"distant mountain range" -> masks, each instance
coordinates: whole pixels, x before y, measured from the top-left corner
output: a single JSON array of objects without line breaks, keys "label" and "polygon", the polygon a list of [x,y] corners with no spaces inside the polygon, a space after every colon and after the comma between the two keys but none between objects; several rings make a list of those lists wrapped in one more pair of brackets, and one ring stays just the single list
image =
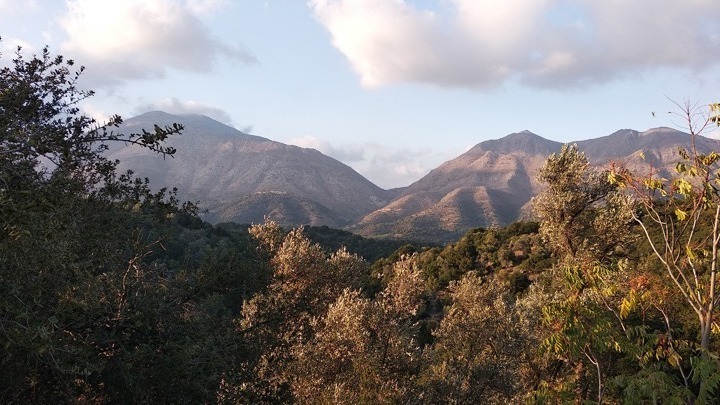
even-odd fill
[{"label": "distant mountain range", "polygon": [[[560,150],[562,143],[551,141],[527,131],[480,143],[456,158],[444,163],[408,187],[390,190],[381,189],[346,165],[315,150],[297,147],[246,134],[204,116],[192,115],[175,116],[161,112],[151,112],[126,120],[122,129],[129,131],[177,122],[186,126],[183,135],[173,137],[169,143],[178,150],[174,158],[165,159],[141,148],[117,146],[110,150],[109,157],[121,160],[121,169],[131,168],[140,176],[150,178],[152,187],[178,187],[181,198],[201,202],[201,207],[207,210],[205,219],[212,222],[258,223],[269,217],[284,225],[326,225],[350,230],[361,235],[435,241],[453,240],[472,227],[501,226],[531,215],[531,198],[543,188],[537,179],[537,172],[550,154]],[[576,142],[594,165],[605,165],[612,161],[622,161],[635,168],[650,164],[657,168],[670,167],[677,159],[677,148],[689,144],[689,135],[669,128],[657,128],[642,132],[625,129],[604,137]],[[700,137],[696,145],[703,150],[720,149],[720,141]],[[641,150],[645,156],[644,162],[637,155]]]}]

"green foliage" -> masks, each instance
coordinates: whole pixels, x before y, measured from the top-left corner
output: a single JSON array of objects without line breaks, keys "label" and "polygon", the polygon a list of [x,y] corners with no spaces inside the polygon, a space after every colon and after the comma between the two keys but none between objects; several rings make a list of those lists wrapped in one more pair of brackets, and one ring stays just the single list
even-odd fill
[{"label": "green foliage", "polygon": [[537,223],[527,222],[517,222],[503,228],[485,230],[481,228],[468,231],[461,239],[442,248],[431,248],[419,253],[417,259],[430,289],[446,288],[451,282],[458,280],[469,271],[475,271],[483,275],[505,272],[507,282],[514,282],[518,292],[524,290],[522,280],[529,280],[528,275],[538,273],[549,267],[549,253],[540,242]]},{"label": "green foliage", "polygon": [[413,377],[418,371],[420,364],[420,352],[416,342],[418,330],[416,318],[422,304],[423,287],[419,272],[408,260],[396,263],[390,283],[372,300],[362,297],[358,291],[345,290],[328,309],[326,314],[314,323],[315,337],[294,347],[296,359],[290,369],[294,394],[300,403],[386,403],[407,402],[413,399]]},{"label": "green foliage", "polygon": [[383,239],[365,238],[346,231],[330,228],[326,226],[308,226],[304,228],[304,233],[309,240],[322,246],[328,251],[333,252],[343,247],[347,249],[350,253],[355,254],[363,258],[371,264],[382,258],[386,258],[408,242],[390,239]]},{"label": "green foliage", "polygon": [[[50,56],[46,48],[39,57],[25,59],[20,55],[0,70],[0,321],[0,403],[136,402],[206,402],[213,399],[222,374],[244,352],[233,337],[232,308],[227,299],[239,290],[250,296],[264,286],[243,284],[245,275],[261,279],[262,268],[249,246],[219,235],[199,223],[191,204],[180,205],[173,191],[151,192],[147,180],[134,179],[131,173],[116,174],[115,164],[102,156],[108,142],[119,141],[143,146],[169,156],[175,151],[161,142],[182,129],[179,125],[127,135],[115,132],[122,119],[114,117],[104,126],[80,114],[77,103],[93,94],[75,88],[82,69],[72,73],[73,62]],[[229,255],[234,249],[243,257]],[[195,248],[208,254],[195,255]],[[201,232],[209,244],[200,241]],[[166,243],[173,250],[162,251]]]},{"label": "green foliage", "polygon": [[651,368],[647,368],[641,370],[638,374],[631,377],[622,376],[617,378],[613,383],[622,389],[622,396],[626,404],[640,404],[651,403],[674,404],[686,404],[689,393],[679,382],[666,372],[655,370]]},{"label": "green foliage", "polygon": [[[690,398],[696,397],[699,402],[709,402],[717,385],[714,374],[718,361],[711,356],[712,339],[717,325],[716,312],[720,303],[720,295],[717,290],[717,269],[720,258],[720,195],[718,188],[720,154],[714,151],[704,152],[696,148],[696,139],[711,121],[707,119],[698,123],[695,108],[687,104],[681,112],[689,126],[689,147],[678,149],[682,160],[675,165],[676,176],[671,179],[659,178],[653,170],[646,176],[635,174],[622,167],[615,167],[611,180],[627,191],[626,208],[641,229],[656,259],[657,267],[665,276],[664,282],[676,293],[676,300],[685,312],[695,313],[698,332],[696,336],[689,336],[688,340],[695,349],[681,361],[671,359],[680,370],[687,369],[683,374],[685,385],[691,393]],[[693,377],[698,386],[691,386],[688,375]]]},{"label": "green foliage", "polygon": [[713,103],[709,105],[710,111],[709,121],[714,123],[720,126],[720,103]]},{"label": "green foliage", "polygon": [[433,333],[435,337],[434,345],[427,350],[428,364],[421,378],[421,383],[427,392],[429,402],[472,403],[494,403],[509,402],[527,381],[526,351],[528,330],[522,327],[512,307],[512,299],[497,282],[484,282],[477,273],[469,272],[460,281],[452,283],[449,289],[451,304],[437,329]]},{"label": "green foliage", "polygon": [[584,257],[584,260],[602,260],[606,257],[626,251],[631,247],[634,238],[627,225],[631,218],[621,210],[620,201],[615,193],[616,186],[607,181],[607,173],[591,169],[588,160],[576,145],[565,145],[559,154],[550,156],[540,171],[539,179],[547,184],[547,189],[533,200],[535,212],[541,223],[540,233],[558,256],[569,258]]},{"label": "green foliage", "polygon": [[250,233],[263,246],[263,253],[269,258],[272,270],[270,282],[266,289],[244,301],[238,321],[238,332],[249,344],[249,356],[230,373],[227,380],[228,390],[222,394],[226,401],[270,402],[291,396],[291,376],[286,373],[294,360],[293,348],[312,338],[314,323],[347,288],[358,290],[368,283],[369,267],[364,260],[342,249],[329,256],[320,245],[314,244],[304,236],[302,229],[295,229],[286,234],[274,221],[250,227]]}]

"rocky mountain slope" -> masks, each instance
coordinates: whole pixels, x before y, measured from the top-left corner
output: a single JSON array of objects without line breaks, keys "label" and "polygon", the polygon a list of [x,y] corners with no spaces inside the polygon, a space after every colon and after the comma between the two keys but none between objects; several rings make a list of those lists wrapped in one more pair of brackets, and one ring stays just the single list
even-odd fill
[{"label": "rocky mountain slope", "polygon": [[434,240],[445,240],[452,235],[458,235],[473,227],[507,224],[520,218],[527,209],[528,202],[540,189],[536,174],[548,155],[560,149],[563,144],[545,139],[528,131],[509,135],[501,139],[482,142],[458,157],[443,164],[407,188],[394,200],[384,207],[369,214],[350,229],[361,234]]},{"label": "rocky mountain slope", "polygon": [[[482,142],[458,157],[443,164],[407,188],[389,204],[367,215],[350,229],[358,234],[436,241],[453,240],[470,228],[500,226],[532,216],[531,198],[543,189],[536,177],[548,155],[561,149],[562,143],[547,140],[526,130],[500,139]],[[690,138],[688,134],[668,128],[656,128],[644,132],[621,130],[605,137],[575,142],[594,165],[605,166],[612,162],[621,162],[636,170],[647,170],[650,166],[670,171],[678,159],[677,147],[688,146]],[[720,149],[720,143],[716,140],[699,137],[696,146],[705,151]],[[639,157],[642,150],[645,160]]]},{"label": "rocky mountain slope", "polygon": [[121,160],[120,169],[132,168],[138,176],[150,178],[152,187],[177,187],[183,200],[200,201],[201,207],[208,210],[206,218],[211,221],[261,222],[264,216],[268,216],[283,224],[304,224],[342,227],[352,223],[368,213],[385,205],[394,193],[379,188],[346,165],[315,150],[288,145],[244,133],[206,117],[197,115],[173,115],[161,112],[150,112],[125,121],[120,130],[138,132],[143,128],[152,129],[154,124],[163,125],[179,123],[185,127],[182,135],[171,137],[168,143],[178,150],[174,157],[165,159],[148,151],[132,146],[114,146],[108,157]]}]

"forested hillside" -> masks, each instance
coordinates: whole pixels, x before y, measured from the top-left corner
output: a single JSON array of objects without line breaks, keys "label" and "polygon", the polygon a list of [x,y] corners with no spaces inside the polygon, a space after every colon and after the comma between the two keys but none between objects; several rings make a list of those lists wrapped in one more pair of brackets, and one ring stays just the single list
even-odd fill
[{"label": "forested hillside", "polygon": [[[77,102],[93,95],[76,87],[83,70],[45,50],[39,56],[0,63],[0,110],[0,403],[297,403],[306,404],[365,403],[717,403],[719,393],[717,264],[720,259],[720,200],[717,153],[684,148],[672,179],[616,165],[609,171],[594,170],[576,146],[566,146],[546,159],[539,176],[546,190],[532,202],[539,222],[517,222],[503,228],[475,229],[445,247],[371,241],[331,228],[283,229],[272,221],[250,226],[229,223],[212,225],[199,220],[194,205],[178,201],[174,190],[151,191],[146,181],[121,172],[103,153],[112,142],[129,142],[171,157],[175,151],[163,142],[169,137],[182,136],[182,125],[165,125],[119,133],[120,116],[101,124],[81,114]],[[701,133],[713,120],[706,119],[689,127],[691,137]]]}]

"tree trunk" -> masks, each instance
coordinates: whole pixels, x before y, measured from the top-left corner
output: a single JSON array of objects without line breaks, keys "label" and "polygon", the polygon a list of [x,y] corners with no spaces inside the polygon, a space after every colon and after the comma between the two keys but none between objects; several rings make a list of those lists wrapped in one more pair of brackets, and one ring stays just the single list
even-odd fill
[{"label": "tree trunk", "polygon": [[700,315],[701,337],[700,347],[703,358],[707,357],[712,329],[713,318],[713,314],[712,310]]}]

